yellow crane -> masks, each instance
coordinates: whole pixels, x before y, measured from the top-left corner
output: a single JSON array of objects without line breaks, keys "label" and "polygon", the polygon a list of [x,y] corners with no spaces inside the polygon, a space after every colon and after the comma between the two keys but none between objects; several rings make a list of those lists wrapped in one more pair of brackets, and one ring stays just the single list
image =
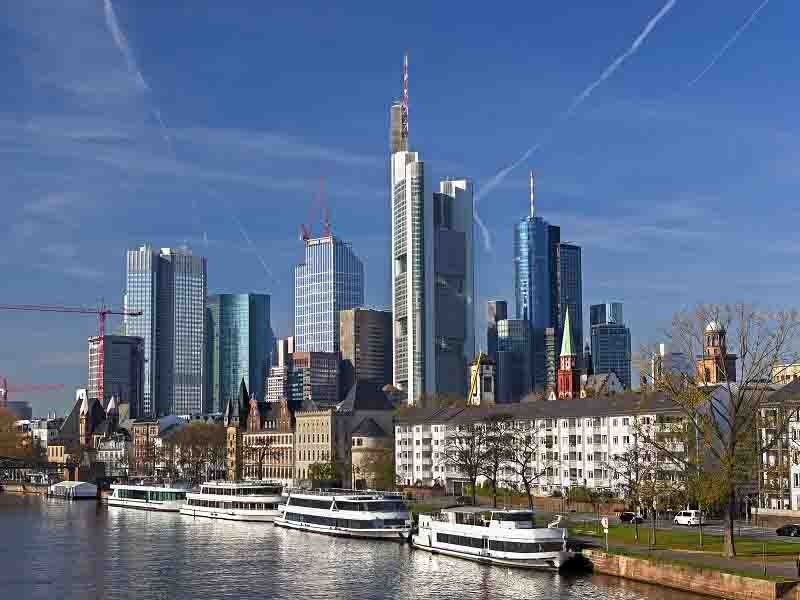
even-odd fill
[{"label": "yellow crane", "polygon": [[[478,388],[480,377],[480,369],[481,361],[488,357],[484,352],[479,352],[473,364],[476,366],[471,378],[470,390],[467,399],[467,404],[469,405],[473,403],[473,398]],[[480,399],[479,397],[477,405],[480,405]]]}]

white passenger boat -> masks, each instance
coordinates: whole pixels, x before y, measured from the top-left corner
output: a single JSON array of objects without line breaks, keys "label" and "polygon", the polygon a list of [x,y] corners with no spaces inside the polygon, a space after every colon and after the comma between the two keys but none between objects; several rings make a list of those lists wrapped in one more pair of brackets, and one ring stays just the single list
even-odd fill
[{"label": "white passenger boat", "polygon": [[266,481],[209,481],[201,485],[199,492],[192,492],[187,495],[187,503],[180,508],[181,514],[199,517],[239,521],[260,522],[272,522],[279,514],[277,508],[282,500],[282,484]]},{"label": "white passenger boat", "polygon": [[186,501],[188,486],[178,484],[158,486],[152,485],[120,484],[113,484],[111,487],[113,491],[112,495],[107,498],[107,505],[129,507],[153,511],[178,512],[180,508]]},{"label": "white passenger boat", "polygon": [[281,515],[273,521],[278,526],[336,536],[404,541],[408,539],[411,529],[411,523],[409,511],[402,497],[398,494],[367,491],[345,490],[294,490],[289,492],[285,503],[280,506]]},{"label": "white passenger boat", "polygon": [[412,538],[413,547],[424,550],[486,563],[514,567],[546,569],[561,569],[574,558],[574,552],[567,550],[567,530],[556,527],[561,517],[545,528],[534,527],[534,513],[526,510],[491,510],[469,507],[459,507],[444,510],[434,515],[420,515],[417,533]]}]

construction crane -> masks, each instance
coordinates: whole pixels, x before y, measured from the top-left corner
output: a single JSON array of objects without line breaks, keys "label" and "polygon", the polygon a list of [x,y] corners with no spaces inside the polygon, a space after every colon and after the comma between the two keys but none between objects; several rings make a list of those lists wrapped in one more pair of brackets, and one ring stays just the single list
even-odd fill
[{"label": "construction crane", "polygon": [[324,189],[324,178],[320,178],[318,191],[313,198],[309,212],[309,224],[301,223],[300,228],[302,241],[307,241],[313,237],[311,222],[313,222],[315,209],[319,209],[322,214],[322,237],[329,237],[332,232],[330,218],[330,210],[326,201]]},{"label": "construction crane", "polygon": [[46,391],[60,390],[64,388],[64,384],[9,384],[6,377],[2,377],[0,380],[0,408],[7,408],[9,394],[19,392]]},{"label": "construction crane", "polygon": [[[488,357],[485,353],[479,351],[474,364],[476,367],[471,380],[470,390],[467,399],[467,403],[468,405],[472,404],[474,396],[479,389],[480,375],[480,367],[483,360],[485,362]],[[480,403],[480,395],[478,398],[478,406]]]},{"label": "construction crane", "polygon": [[131,311],[122,309],[115,310],[102,306],[98,308],[86,307],[72,307],[57,305],[26,305],[0,304],[0,310],[61,313],[87,315],[97,315],[99,324],[98,331],[98,371],[101,375],[98,379],[98,398],[102,404],[104,397],[104,366],[105,360],[104,349],[105,323],[108,315],[133,316],[139,316],[143,314],[141,310]]}]

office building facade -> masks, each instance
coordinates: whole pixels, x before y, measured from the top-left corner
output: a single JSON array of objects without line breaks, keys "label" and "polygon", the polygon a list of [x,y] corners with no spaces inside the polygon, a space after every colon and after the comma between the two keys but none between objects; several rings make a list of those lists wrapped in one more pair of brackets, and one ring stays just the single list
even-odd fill
[{"label": "office building facade", "polygon": [[497,300],[487,302],[487,353],[492,360],[496,360],[496,356],[498,340],[498,322],[508,318],[507,301]]},{"label": "office building facade", "polygon": [[320,407],[333,407],[339,402],[339,367],[340,357],[339,353],[307,352],[295,352],[292,356],[292,363],[288,373],[288,390],[290,402],[296,405],[302,402],[306,403],[310,402]]},{"label": "office building facade", "polygon": [[[99,361],[100,337],[90,337],[88,341],[88,362],[87,397],[91,400],[101,400],[103,407],[107,406],[113,396],[116,400],[116,404],[128,403],[131,418],[138,418],[143,412],[144,362],[144,340],[138,337],[107,335],[104,338],[104,367],[101,373]],[[103,381],[104,399],[98,398],[101,377]]]},{"label": "office building facade", "polygon": [[360,380],[371,380],[383,386],[392,382],[392,312],[360,308],[342,310],[339,314],[340,324],[340,348],[341,354],[340,377],[340,391],[342,396],[346,395],[355,383]]},{"label": "office building facade", "polygon": [[[559,247],[559,271],[560,317],[562,321],[566,318],[567,310],[569,313],[572,335],[571,343],[573,348],[581,349],[583,344],[582,266],[582,256],[581,247],[574,244],[561,243]],[[578,367],[582,366],[582,356],[578,352]],[[557,345],[561,347],[561,339]]]},{"label": "office building facade", "polygon": [[229,398],[236,397],[243,379],[249,389],[258,395],[265,387],[265,382],[271,363],[271,350],[273,346],[270,319],[270,296],[265,294],[219,294],[209,296],[207,304],[207,406],[210,411],[222,412]]},{"label": "office building facade", "polygon": [[432,351],[427,354],[429,361],[427,365],[429,386],[433,382],[433,393],[465,397],[467,391],[468,369],[475,352],[474,328],[475,318],[474,308],[473,211],[473,183],[467,179],[440,181],[439,192],[433,194],[433,273],[428,280],[432,286],[433,310],[426,313],[431,325],[426,329],[432,333]]},{"label": "office building facade", "polygon": [[204,398],[206,385],[205,368],[206,359],[205,340],[207,280],[207,263],[204,257],[194,256],[188,248],[155,250],[146,245],[128,251],[125,306],[128,311],[141,311],[143,315],[125,318],[125,335],[144,339],[144,366],[143,415],[190,414],[205,412]]},{"label": "office building facade", "polygon": [[592,370],[595,376],[613,372],[626,390],[631,388],[631,339],[630,330],[622,323],[622,303],[609,303],[590,306]]},{"label": "office building facade", "polygon": [[531,331],[529,322],[524,319],[504,319],[497,322],[496,383],[495,402],[499,404],[518,402],[533,390],[533,379],[531,370],[533,363],[531,354],[532,348]]},{"label": "office building facade", "polygon": [[305,262],[295,267],[295,345],[298,352],[339,352],[339,311],[361,306],[364,302],[364,269],[361,260],[357,257],[349,243],[330,235],[324,237],[305,240]]}]

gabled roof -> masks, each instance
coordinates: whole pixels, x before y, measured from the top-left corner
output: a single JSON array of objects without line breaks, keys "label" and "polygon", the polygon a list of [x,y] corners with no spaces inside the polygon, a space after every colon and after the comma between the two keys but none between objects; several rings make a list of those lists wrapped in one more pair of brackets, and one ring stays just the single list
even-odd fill
[{"label": "gabled roof", "polygon": [[369,417],[367,417],[361,421],[357,427],[351,432],[351,437],[361,437],[378,438],[387,437],[386,433],[375,420]]},{"label": "gabled roof", "polygon": [[352,412],[360,410],[367,410],[378,411],[383,410],[390,411],[396,408],[390,397],[385,393],[381,384],[371,380],[359,380],[352,386],[344,400],[336,407],[337,412]]}]

